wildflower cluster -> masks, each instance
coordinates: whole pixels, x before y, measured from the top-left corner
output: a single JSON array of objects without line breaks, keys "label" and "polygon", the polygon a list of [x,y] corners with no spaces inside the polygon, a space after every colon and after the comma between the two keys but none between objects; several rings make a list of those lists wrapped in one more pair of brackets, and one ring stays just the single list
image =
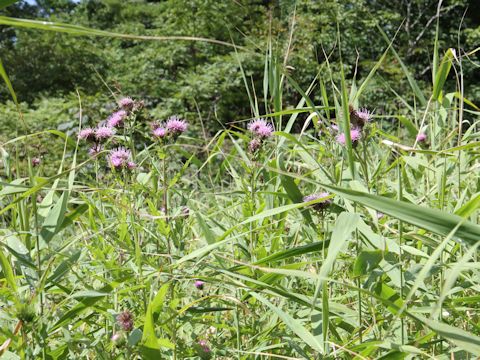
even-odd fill
[{"label": "wildflower cluster", "polygon": [[[350,129],[350,136],[351,142],[354,146],[362,139],[363,135],[363,130],[366,125],[371,121],[372,117],[372,112],[364,108],[356,110],[350,107],[350,119],[352,126]],[[341,132],[336,135],[335,139],[340,145],[345,146],[346,144],[346,134],[343,132]],[[332,124],[331,129],[335,132],[339,132],[339,128],[337,124]]]},{"label": "wildflower cluster", "polygon": [[[124,128],[129,117],[137,111],[143,108],[144,105],[142,101],[135,101],[128,96],[119,100],[117,110],[112,113],[106,120],[99,123],[96,128],[83,128],[78,134],[78,138],[91,144],[90,148],[88,152],[90,156],[96,156],[105,150],[105,146],[109,141],[114,143],[114,137],[118,131]],[[133,161],[131,151],[123,147],[118,147],[110,150],[110,152],[107,156],[108,165],[116,170],[125,169],[134,169],[136,165]]]},{"label": "wildflower cluster", "polygon": [[263,119],[256,119],[249,123],[247,127],[252,134],[254,138],[249,142],[248,149],[254,155],[262,146],[264,141],[268,138],[272,136],[274,130],[273,125],[269,123]]},{"label": "wildflower cluster", "polygon": [[155,140],[161,141],[165,141],[171,138],[174,140],[183,133],[187,130],[188,126],[187,122],[181,119],[176,116],[171,116],[165,123],[155,122],[151,124],[152,131],[152,135]]}]

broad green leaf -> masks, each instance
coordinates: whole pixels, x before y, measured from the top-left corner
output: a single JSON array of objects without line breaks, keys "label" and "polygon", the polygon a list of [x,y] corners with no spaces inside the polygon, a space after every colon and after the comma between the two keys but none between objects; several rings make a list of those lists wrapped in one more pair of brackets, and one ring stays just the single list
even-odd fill
[{"label": "broad green leaf", "polygon": [[429,208],[380,196],[328,185],[321,185],[325,188],[340,196],[376,210],[411,224],[441,235],[448,235],[453,229],[457,228],[454,236],[462,239],[471,244],[476,243],[480,237],[480,226],[467,221],[460,216],[444,212],[437,209]]},{"label": "broad green leaf", "polygon": [[1,265],[4,277],[7,282],[7,283],[12,289],[15,293],[17,291],[17,287],[13,270],[10,263],[8,259],[4,253],[2,247],[2,245],[0,245],[0,265]]},{"label": "broad green leaf", "polygon": [[425,318],[421,316],[418,316],[421,321],[431,329],[441,336],[450,341],[454,344],[460,348],[477,356],[480,356],[480,338],[472,333],[456,327],[443,323]]},{"label": "broad green leaf", "polygon": [[198,224],[208,244],[214,244],[216,241],[216,237],[214,233],[204,219],[200,212],[196,211],[198,212],[195,212],[195,216]]},{"label": "broad green leaf", "polygon": [[56,204],[52,208],[43,223],[40,232],[40,234],[44,241],[48,243],[62,228],[62,224],[64,220],[67,207],[68,197],[68,193],[64,192],[60,197]]},{"label": "broad green leaf", "polygon": [[433,99],[438,100],[442,91],[443,87],[448,76],[452,65],[452,61],[456,58],[454,50],[455,49],[449,48],[446,52],[436,72],[433,87]]},{"label": "broad green leaf", "polygon": [[362,250],[357,256],[355,260],[353,271],[354,276],[360,276],[369,274],[372,270],[376,268],[383,258],[385,253],[381,250]]},{"label": "broad green leaf", "polygon": [[339,216],[335,224],[332,234],[328,250],[327,256],[322,265],[319,271],[319,278],[327,278],[334,264],[335,260],[347,241],[349,240],[352,233],[355,230],[360,219],[360,215],[347,212],[342,212]]}]

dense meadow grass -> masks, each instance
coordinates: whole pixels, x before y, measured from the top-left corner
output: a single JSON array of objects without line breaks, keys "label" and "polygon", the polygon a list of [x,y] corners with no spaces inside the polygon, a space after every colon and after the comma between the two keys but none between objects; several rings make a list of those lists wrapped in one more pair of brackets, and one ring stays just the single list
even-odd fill
[{"label": "dense meadow grass", "polygon": [[[461,69],[464,54],[449,48],[442,57],[435,42],[431,88],[422,91],[390,45],[363,82],[345,78],[342,69],[325,68],[308,89],[300,88],[271,52],[266,51],[264,89],[251,89],[249,77],[242,72],[252,107],[252,119],[233,119],[231,126],[210,138],[201,136],[201,119],[154,119],[141,99],[130,99],[127,94],[111,93],[115,109],[109,119],[100,119],[90,128],[83,124],[81,95],[78,100],[78,131],[72,136],[50,129],[31,135],[22,126],[23,116],[19,113],[19,136],[1,145],[0,232],[0,354],[6,359],[35,358],[56,359],[476,359],[480,354],[478,247],[480,243],[480,228],[477,224],[480,203],[478,122],[480,111],[463,92]],[[398,114],[375,114],[376,104],[363,104],[362,98],[388,54],[393,55],[410,84],[413,96],[406,98],[398,94]],[[46,144],[64,143],[54,175],[30,145],[34,138]],[[287,86],[296,89],[301,99],[296,108],[282,109],[282,91]],[[448,92],[444,88],[448,77],[455,90]],[[5,70],[1,74],[15,97]],[[333,81],[340,72],[340,82]]]}]

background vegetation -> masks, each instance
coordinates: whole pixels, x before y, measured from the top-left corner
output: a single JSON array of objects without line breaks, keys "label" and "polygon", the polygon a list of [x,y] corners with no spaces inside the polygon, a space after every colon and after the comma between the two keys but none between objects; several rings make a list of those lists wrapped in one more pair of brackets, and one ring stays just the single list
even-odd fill
[{"label": "background vegetation", "polygon": [[[477,0],[333,1],[131,1],[62,0],[29,2],[0,1],[0,41],[2,66],[0,154],[0,356],[7,359],[31,358],[54,359],[86,358],[351,359],[472,359],[480,356],[478,253],[480,190],[478,176],[480,13]],[[128,113],[123,125],[104,141],[100,153],[93,157],[79,130],[99,126],[122,106]],[[189,129],[160,135],[156,132],[172,114],[186,120]],[[263,116],[276,132],[266,135],[256,133],[250,121]],[[130,154],[118,167],[111,157],[119,148]],[[364,107],[374,112],[363,125],[357,112]],[[134,107],[117,104],[126,95],[135,99]]]}]

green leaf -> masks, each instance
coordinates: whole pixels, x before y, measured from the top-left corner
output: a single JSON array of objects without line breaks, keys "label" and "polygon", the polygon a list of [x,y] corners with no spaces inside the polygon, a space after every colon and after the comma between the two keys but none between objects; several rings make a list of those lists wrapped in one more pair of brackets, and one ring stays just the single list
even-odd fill
[{"label": "green leaf", "polygon": [[459,225],[457,230],[455,236],[462,239],[471,244],[476,243],[480,237],[480,226],[467,221],[460,216],[448,213],[442,211],[384,197],[370,194],[348,189],[322,184],[323,187],[345,198],[376,210],[411,224],[441,235],[447,235]]},{"label": "green leaf", "polygon": [[132,331],[128,337],[128,339],[127,341],[129,346],[136,346],[138,343],[142,338],[142,332],[141,330],[137,328]]},{"label": "green leaf", "polygon": [[202,216],[200,212],[196,212],[195,215],[198,224],[203,233],[208,244],[214,244],[216,241],[216,237],[215,235],[206,222]]},{"label": "green leaf", "polygon": [[438,100],[451,68],[453,59],[457,58],[456,57],[453,49],[449,48],[446,52],[436,72],[433,87],[433,99]]},{"label": "green leaf", "polygon": [[477,193],[476,195],[472,197],[469,201],[462,206],[462,207],[455,211],[455,215],[456,214],[464,218],[467,218],[475,212],[480,206],[480,193]]},{"label": "green leaf", "polygon": [[362,250],[356,258],[354,265],[353,272],[354,276],[359,276],[366,275],[370,272],[375,268],[376,268],[383,258],[385,253],[381,250]]},{"label": "green leaf", "polygon": [[62,224],[64,220],[67,207],[68,197],[68,193],[64,192],[60,197],[56,204],[52,208],[44,221],[41,229],[40,234],[44,241],[48,243],[62,228]]},{"label": "green leaf", "polygon": [[321,343],[317,339],[317,338],[304,327],[301,322],[295,319],[285,312],[257,293],[251,292],[250,294],[258,300],[268,307],[280,317],[287,327],[288,327],[301,339],[308,345],[313,349],[319,352],[319,353],[323,353],[323,347]]},{"label": "green leaf", "polygon": [[20,0],[0,0],[0,9],[2,9],[19,1]]},{"label": "green leaf", "polygon": [[2,268],[4,276],[8,284],[12,289],[15,293],[17,291],[17,287],[12,267],[8,259],[2,250],[2,246],[0,246],[0,264]]},{"label": "green leaf", "polygon": [[95,36],[138,40],[172,41],[173,40],[203,42],[237,48],[243,48],[230,43],[214,39],[189,36],[158,36],[136,35],[117,33],[90,28],[77,25],[39,20],[21,19],[3,16],[0,16],[0,24],[16,27],[58,32],[81,36]]},{"label": "green leaf", "polygon": [[439,335],[447,339],[460,348],[473,354],[479,356],[480,354],[480,337],[473,334],[462,329],[455,327],[433,320],[428,319],[418,315],[418,318]]},{"label": "green leaf", "polygon": [[[14,102],[17,106],[18,107],[19,106],[16,94],[11,83],[9,78],[4,68],[3,63],[0,58],[0,75],[3,79],[11,95]],[[3,0],[5,1],[2,2],[4,3],[0,2],[0,9],[9,5],[14,2],[6,0],[8,1]]]},{"label": "green leaf", "polygon": [[337,220],[334,228],[332,234],[328,251],[327,256],[321,267],[319,271],[320,278],[327,278],[333,266],[334,262],[344,245],[350,238],[351,233],[355,230],[360,219],[360,216],[357,214],[346,212],[342,212],[339,216]]}]

